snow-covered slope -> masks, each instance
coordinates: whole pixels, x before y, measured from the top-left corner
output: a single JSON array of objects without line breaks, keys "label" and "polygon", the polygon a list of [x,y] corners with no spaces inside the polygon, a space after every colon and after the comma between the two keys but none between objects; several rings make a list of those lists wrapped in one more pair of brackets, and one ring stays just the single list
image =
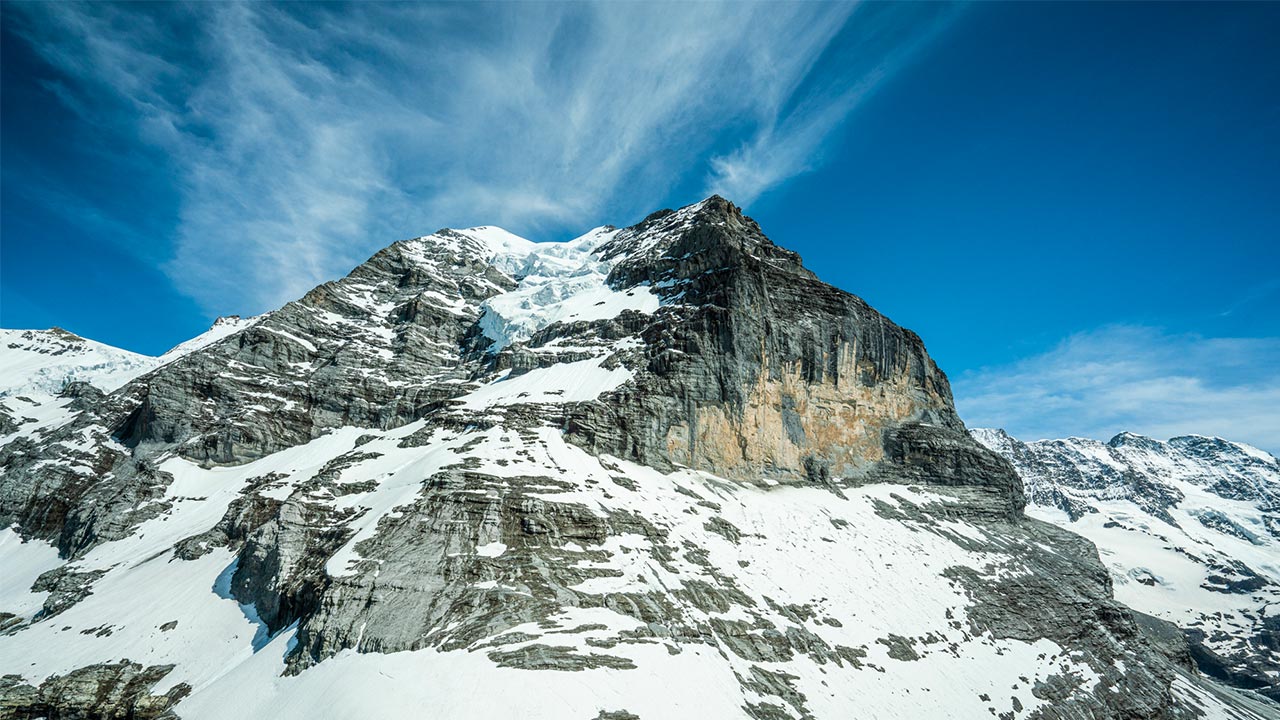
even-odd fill
[{"label": "snow-covered slope", "polygon": [[156,359],[109,346],[55,328],[48,330],[14,330],[0,329],[0,397],[15,397],[21,395],[48,397],[57,396],[68,383],[79,381],[88,382],[108,392],[156,366]]},{"label": "snow-covered slope", "polygon": [[262,319],[262,316],[243,318],[237,315],[218,317],[209,330],[172,348],[156,359],[156,366],[162,365],[204,348],[250,327]]},{"label": "snow-covered slope", "polygon": [[530,252],[519,265],[511,268],[512,277],[519,277],[519,287],[485,301],[481,327],[500,349],[514,342],[527,341],[537,330],[557,322],[587,321],[613,318],[625,310],[634,310],[648,314],[658,310],[659,298],[646,287],[618,290],[609,287],[606,281],[611,265],[590,252],[614,233],[598,230],[563,245]]},{"label": "snow-covered slope", "polygon": [[916,337],[853,296],[823,284],[728,201],[717,197],[619,229],[599,228],[569,243],[535,244],[494,227],[452,230],[394,243],[342,278],[210,342],[199,341],[107,395],[83,393],[60,425],[18,432],[0,452],[0,714],[156,718],[579,718],[593,720],[884,718],[1260,718],[1270,710],[1194,674],[1182,645],[1150,636],[1114,598],[1091,545],[1077,536],[1023,515],[1022,487],[1011,466],[968,436],[954,409],[948,382]]},{"label": "snow-covered slope", "polygon": [[1011,461],[1025,480],[1029,514],[1071,529],[1095,542],[1114,580],[1116,597],[1133,608],[1176,624],[1185,631],[1201,669],[1239,685],[1280,698],[1280,461],[1252,446],[1209,437],[1183,436],[1163,442],[1125,432],[1105,443],[1081,438],[1020,442],[1000,430],[974,429],[973,436]]},{"label": "snow-covered slope", "polygon": [[70,418],[73,398],[62,395],[65,389],[77,382],[87,383],[104,392],[113,391],[134,378],[156,368],[157,358],[137,354],[85,339],[55,327],[49,330],[18,330],[0,329],[0,439],[11,440],[21,430],[28,433],[60,424]]},{"label": "snow-covered slope", "polygon": [[[530,437],[498,429],[437,435],[428,453],[402,442],[422,428],[412,425],[360,445],[360,453],[378,456],[343,471],[353,479],[391,473],[376,488],[328,500],[339,507],[370,507],[357,532],[328,562],[330,574],[340,578],[363,561],[357,548],[394,509],[413,505],[423,479],[462,461],[487,482],[454,491],[475,494],[496,511],[503,495],[558,507],[581,507],[604,519],[635,512],[662,530],[661,539],[632,531],[598,542],[582,537],[547,537],[575,575],[569,590],[578,600],[534,622],[512,624],[497,636],[412,652],[380,654],[360,641],[299,675],[286,674],[286,660],[297,641],[296,626],[271,635],[252,607],[239,604],[230,593],[237,558],[223,547],[191,560],[172,558],[172,544],[212,527],[252,478],[282,473],[273,484],[277,497],[297,492],[330,462],[352,451],[361,433],[352,429],[238,468],[205,470],[175,458],[162,467],[177,478],[166,497],[174,507],[127,538],[99,546],[76,563],[76,572],[107,572],[85,600],[3,642],[6,656],[23,660],[7,668],[37,679],[125,657],[144,666],[176,665],[155,692],[186,684],[192,692],[176,709],[183,718],[417,717],[423,706],[439,719],[508,716],[555,719],[624,710],[643,718],[745,717],[744,704],[783,705],[778,690],[818,717],[838,717],[855,706],[864,717],[989,717],[988,710],[1037,709],[1049,701],[1032,694],[1037,685],[1058,676],[1083,689],[1112,683],[1053,642],[969,636],[966,592],[933,568],[994,564],[1013,577],[1029,572],[1010,553],[966,552],[946,535],[982,531],[959,524],[940,532],[928,523],[885,518],[882,507],[898,512],[951,502],[944,496],[880,485],[838,497],[818,488],[753,489],[690,470],[667,474],[609,458],[592,458],[547,428]],[[439,549],[468,571],[458,580],[499,609],[539,591],[521,577],[540,550],[484,527]],[[657,589],[680,605],[685,624],[734,630],[741,656],[687,637],[688,627],[654,627],[633,611],[615,605],[649,598]],[[19,552],[0,561],[48,554],[41,544],[16,545],[11,537],[0,548]],[[785,636],[805,639],[801,655],[769,647]],[[741,597],[723,598],[716,589],[730,578]],[[25,582],[50,565],[28,560]],[[37,610],[45,593],[15,605]],[[559,479],[540,488],[520,478]],[[848,593],[848,579],[856,577],[863,592]]]}]

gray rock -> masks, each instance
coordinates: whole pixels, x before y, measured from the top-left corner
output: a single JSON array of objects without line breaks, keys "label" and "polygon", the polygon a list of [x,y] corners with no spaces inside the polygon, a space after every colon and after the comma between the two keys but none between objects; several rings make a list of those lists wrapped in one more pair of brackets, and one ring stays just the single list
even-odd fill
[{"label": "gray rock", "polygon": [[24,720],[42,718],[73,720],[102,720],[120,718],[155,720],[177,718],[169,709],[190,693],[191,687],[181,683],[162,695],[151,694],[150,689],[172,670],[172,666],[144,667],[136,663],[123,662],[88,666],[63,675],[49,678],[36,687],[27,684],[17,675],[0,676],[0,717]]}]

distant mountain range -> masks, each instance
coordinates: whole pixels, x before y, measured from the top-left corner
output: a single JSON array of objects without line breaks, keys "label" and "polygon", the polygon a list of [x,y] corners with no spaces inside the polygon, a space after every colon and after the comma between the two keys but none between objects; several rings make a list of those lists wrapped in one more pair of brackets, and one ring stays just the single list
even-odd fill
[{"label": "distant mountain range", "polygon": [[1213,437],[1181,436],[1164,442],[1125,432],[1107,442],[1078,438],[1021,442],[1001,430],[973,429],[973,437],[1010,460],[1023,479],[1028,501],[1027,514],[1077,532],[1095,543],[1114,581],[1116,598],[1135,609],[1174,623],[1183,630],[1199,667],[1208,674],[1280,700],[1280,460],[1257,448]]}]

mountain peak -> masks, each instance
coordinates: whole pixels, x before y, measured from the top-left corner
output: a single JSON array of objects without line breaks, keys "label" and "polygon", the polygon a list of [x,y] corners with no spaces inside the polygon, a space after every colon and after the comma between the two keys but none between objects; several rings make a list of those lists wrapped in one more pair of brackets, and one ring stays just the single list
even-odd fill
[{"label": "mountain peak", "polygon": [[[111,391],[154,367],[156,359],[84,338],[54,326],[48,330],[14,330],[0,329],[0,396],[25,396],[41,403],[58,396],[66,385],[73,382],[89,382],[104,391]],[[39,419],[40,414],[24,409],[20,414]],[[0,426],[6,425],[0,416]],[[46,406],[42,412],[52,409]]]},{"label": "mountain peak", "polygon": [[57,326],[53,326],[46,331],[52,336],[68,342],[84,342],[85,338]]},{"label": "mountain peak", "polygon": [[601,258],[616,265],[610,277],[611,281],[632,284],[644,282],[657,285],[679,278],[690,278],[699,273],[712,272],[745,264],[762,263],[809,280],[816,280],[816,276],[803,267],[799,255],[774,244],[762,231],[756,222],[743,214],[739,208],[717,194],[704,200],[675,210],[665,210],[651,214],[639,223],[619,231],[597,249]]},{"label": "mountain peak", "polygon": [[1113,448],[1126,447],[1139,447],[1153,449],[1161,447],[1164,443],[1146,436],[1127,431],[1120,431],[1105,444]]},{"label": "mountain peak", "polygon": [[741,208],[729,200],[717,194],[713,194],[703,200],[697,204],[703,212],[731,216],[743,217]]},{"label": "mountain peak", "polygon": [[1170,438],[1169,444],[1188,454],[1200,457],[1243,457],[1269,464],[1280,466],[1280,460],[1270,453],[1254,446],[1217,437],[1191,434]]}]

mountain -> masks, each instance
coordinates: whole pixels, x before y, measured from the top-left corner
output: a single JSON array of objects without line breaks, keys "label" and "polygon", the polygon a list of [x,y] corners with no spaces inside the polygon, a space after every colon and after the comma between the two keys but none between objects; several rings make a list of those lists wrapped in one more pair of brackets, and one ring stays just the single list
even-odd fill
[{"label": "mountain", "polygon": [[72,403],[74,392],[62,395],[72,383],[86,383],[101,392],[110,392],[156,366],[156,359],[123,350],[85,339],[58,328],[47,330],[0,330],[0,436],[10,440],[21,429],[31,433],[38,427],[46,427],[64,422],[69,416],[68,406]]},{"label": "mountain", "polygon": [[142,355],[83,338],[60,328],[45,330],[20,330],[0,329],[0,444],[5,444],[19,433],[30,434],[65,422],[86,403],[78,399],[82,393],[98,394],[115,390],[136,378],[186,354],[196,351],[246,327],[257,320],[231,316],[218,319],[209,330],[157,357]]},{"label": "mountain", "polygon": [[1159,621],[1142,622],[1112,598],[1111,579],[1088,540],[1025,515],[1022,483],[1009,463],[970,437],[955,410],[948,381],[917,338],[850,294],[824,284],[728,201],[716,197],[621,228],[601,227],[567,243],[532,243],[494,227],[450,230],[392,244],[344,277],[102,394],[83,392],[65,421],[21,430],[0,449],[0,609],[0,708],[16,717],[349,718],[359,717],[656,719],[695,718],[1110,718],[1273,717],[1273,708],[1196,674],[1181,636]]},{"label": "mountain", "polygon": [[973,429],[973,437],[1010,460],[1024,480],[1028,502],[1027,513],[1079,533],[1096,544],[1113,579],[1117,598],[1132,608],[1176,624],[1185,634],[1196,662],[1205,673],[1280,700],[1280,460],[1257,448],[1216,438],[1183,435],[1164,442],[1125,432],[1105,443],[1081,438],[1020,442],[1001,430]]}]

